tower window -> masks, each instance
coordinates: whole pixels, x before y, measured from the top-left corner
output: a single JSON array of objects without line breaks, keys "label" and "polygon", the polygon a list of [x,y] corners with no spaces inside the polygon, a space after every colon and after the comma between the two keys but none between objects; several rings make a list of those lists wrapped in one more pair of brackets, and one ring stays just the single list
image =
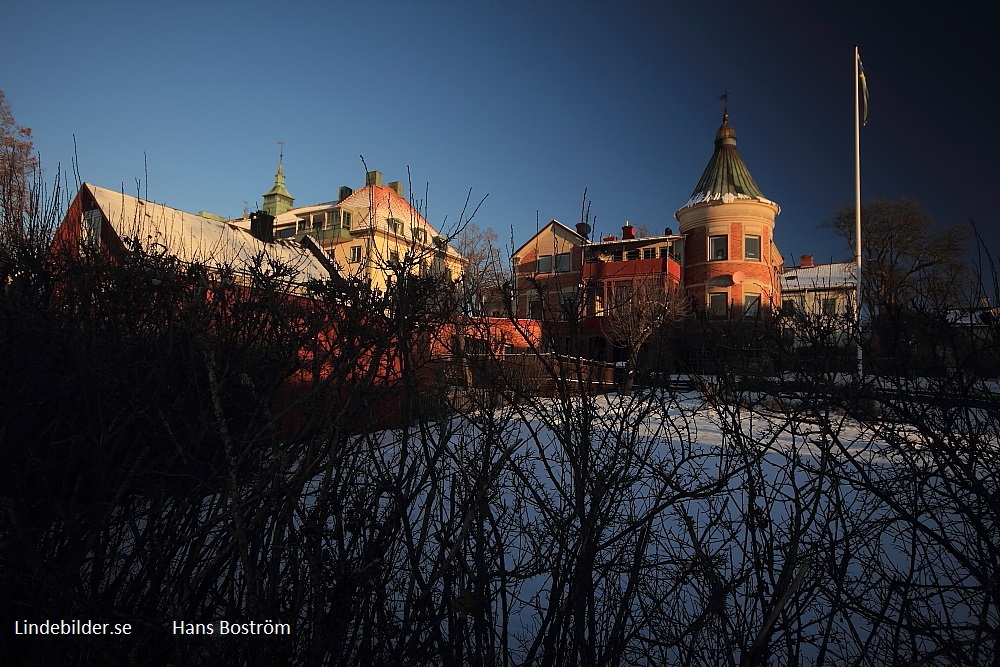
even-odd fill
[{"label": "tower window", "polygon": [[759,314],[761,298],[761,294],[757,293],[746,293],[744,296],[744,315],[753,317]]},{"label": "tower window", "polygon": [[761,236],[745,236],[745,249],[744,251],[745,259],[760,261],[761,257]]},{"label": "tower window", "polygon": [[728,235],[719,235],[709,237],[709,260],[728,260]]},{"label": "tower window", "polygon": [[711,317],[722,318],[727,316],[728,312],[728,294],[724,292],[719,293],[709,293],[709,316]]}]

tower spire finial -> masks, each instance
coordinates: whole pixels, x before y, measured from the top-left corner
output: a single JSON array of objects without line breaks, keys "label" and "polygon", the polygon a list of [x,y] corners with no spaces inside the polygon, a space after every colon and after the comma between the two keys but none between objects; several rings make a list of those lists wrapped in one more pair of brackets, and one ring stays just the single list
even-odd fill
[{"label": "tower spire finial", "polygon": [[728,119],[728,101],[730,94],[727,89],[720,95],[718,99],[723,101],[724,105],[723,116],[723,122],[726,122]]}]

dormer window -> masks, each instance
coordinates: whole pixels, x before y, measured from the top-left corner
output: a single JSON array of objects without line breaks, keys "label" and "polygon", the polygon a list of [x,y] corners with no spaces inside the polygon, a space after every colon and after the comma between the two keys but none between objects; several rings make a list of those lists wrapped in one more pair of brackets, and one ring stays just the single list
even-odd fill
[{"label": "dormer window", "polygon": [[402,235],[404,227],[403,223],[398,219],[390,217],[386,221],[387,229],[390,233],[398,235]]},{"label": "dormer window", "polygon": [[414,241],[421,243],[426,243],[427,239],[427,234],[426,230],[420,227],[413,227],[411,231]]}]

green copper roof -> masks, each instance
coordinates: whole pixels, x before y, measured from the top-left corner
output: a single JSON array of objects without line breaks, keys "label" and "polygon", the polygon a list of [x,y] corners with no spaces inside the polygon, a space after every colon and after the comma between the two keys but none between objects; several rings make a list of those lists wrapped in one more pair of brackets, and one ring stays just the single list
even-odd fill
[{"label": "green copper roof", "polygon": [[716,201],[725,202],[741,199],[754,199],[772,203],[761,193],[736,149],[736,133],[728,122],[728,114],[724,114],[722,124],[715,137],[715,150],[693,193],[683,208],[706,202]]},{"label": "green copper roof", "polygon": [[279,156],[279,163],[277,171],[275,175],[275,181],[273,187],[263,196],[265,197],[277,195],[293,199],[285,186],[285,178],[283,172],[283,158]]}]

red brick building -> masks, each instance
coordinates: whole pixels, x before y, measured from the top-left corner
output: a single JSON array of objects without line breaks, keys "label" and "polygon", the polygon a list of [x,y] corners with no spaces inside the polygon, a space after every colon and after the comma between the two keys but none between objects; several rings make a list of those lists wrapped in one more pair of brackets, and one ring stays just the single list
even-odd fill
[{"label": "red brick building", "polygon": [[780,305],[780,270],[783,260],[773,240],[773,230],[780,207],[761,193],[736,149],[736,135],[725,114],[715,138],[715,150],[687,203],[675,213],[684,239],[684,287],[696,309],[705,310],[713,317],[737,317],[771,311]]},{"label": "red brick building", "polygon": [[714,139],[715,149],[689,200],[674,214],[680,225],[677,233],[666,227],[663,235],[637,237],[635,228],[626,222],[621,237],[608,236],[598,241],[589,240],[590,227],[582,223],[574,230],[553,220],[514,253],[516,280],[514,308],[516,317],[544,321],[548,341],[553,351],[611,360],[619,357],[606,325],[611,308],[629,294],[642,299],[638,286],[673,293],[671,299],[680,297],[673,288],[680,287],[693,311],[706,312],[711,317],[726,318],[765,315],[780,306],[780,270],[783,260],[772,238],[779,205],[763,196],[736,149],[736,134],[725,115]]}]

